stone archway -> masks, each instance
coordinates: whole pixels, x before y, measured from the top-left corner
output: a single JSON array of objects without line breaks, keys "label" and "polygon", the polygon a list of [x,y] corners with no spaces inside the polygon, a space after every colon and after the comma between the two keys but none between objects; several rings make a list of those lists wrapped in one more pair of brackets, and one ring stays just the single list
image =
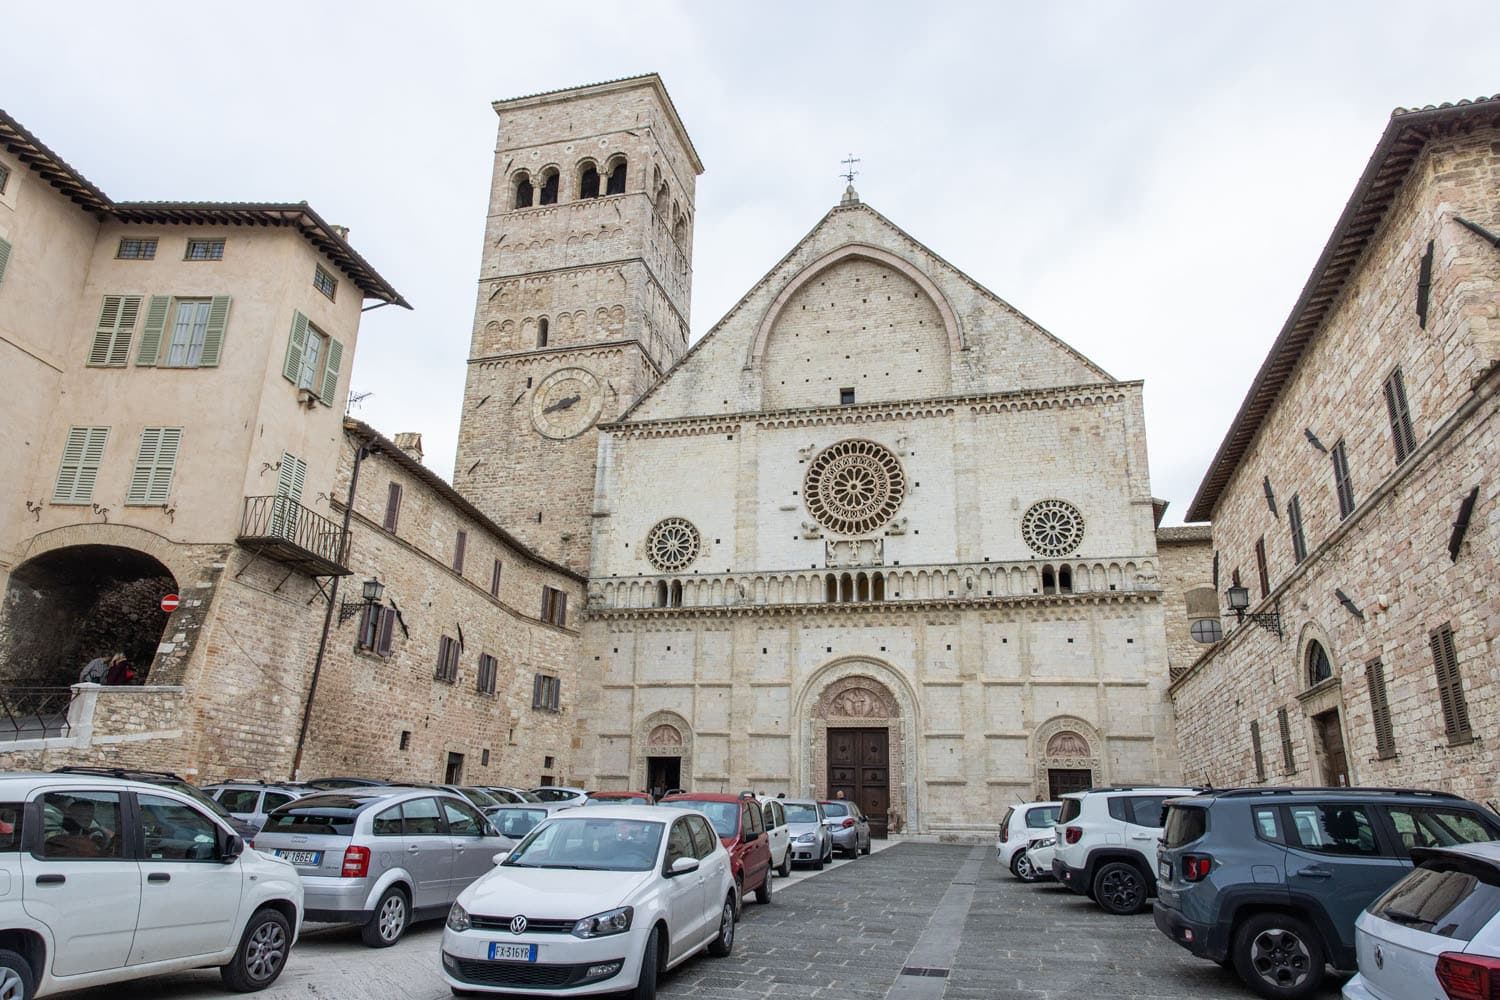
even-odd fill
[{"label": "stone archway", "polygon": [[[655,792],[665,791],[673,787],[690,788],[692,784],[692,730],[686,719],[672,711],[662,710],[650,714],[638,724],[633,741],[635,750],[632,771],[633,786]],[[657,780],[663,787],[654,788],[652,781]],[[670,780],[675,772],[676,781]]]},{"label": "stone archway", "polygon": [[1089,787],[1107,784],[1109,780],[1104,768],[1103,741],[1099,731],[1083,719],[1065,715],[1051,718],[1038,727],[1034,734],[1032,755],[1035,762],[1034,794],[1051,799],[1055,784],[1061,783],[1064,791],[1084,790],[1076,785]]}]

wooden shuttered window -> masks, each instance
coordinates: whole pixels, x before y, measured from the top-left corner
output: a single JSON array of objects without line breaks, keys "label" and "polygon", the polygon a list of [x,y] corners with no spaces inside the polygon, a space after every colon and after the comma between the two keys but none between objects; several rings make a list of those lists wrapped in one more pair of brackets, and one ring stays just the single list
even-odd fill
[{"label": "wooden shuttered window", "polygon": [[458,641],[443,634],[440,639],[435,675],[435,679],[450,684],[456,683],[458,675],[458,665],[460,649]]},{"label": "wooden shuttered window", "polygon": [[277,501],[273,507],[271,529],[273,533],[288,538],[294,537],[297,523],[301,510],[300,503],[306,480],[306,462],[284,451],[279,465],[276,489],[276,497],[285,499]]},{"label": "wooden shuttered window", "polygon": [[1336,493],[1341,520],[1348,517],[1356,506],[1348,461],[1345,441],[1341,439],[1331,449],[1330,456],[1335,482]]},{"label": "wooden shuttered window", "polygon": [[452,566],[453,571],[461,575],[463,571],[467,537],[466,531],[459,529],[456,534]]},{"label": "wooden shuttered window", "polygon": [[126,502],[132,505],[164,505],[169,498],[183,428],[169,427],[148,427],[143,429]]},{"label": "wooden shuttered window", "polygon": [[560,689],[560,678],[543,674],[536,674],[534,678],[533,701],[532,709],[556,712],[561,712]]},{"label": "wooden shuttered window", "polygon": [[1413,426],[1402,371],[1397,367],[1384,383],[1384,395],[1392,431],[1392,437],[1397,463],[1402,463],[1415,449],[1416,445]]},{"label": "wooden shuttered window", "polygon": [[1453,631],[1450,624],[1445,623],[1430,633],[1429,638],[1435,668],[1439,697],[1445,725],[1445,732],[1451,742],[1465,742],[1472,739],[1472,732],[1462,680],[1458,667]]},{"label": "wooden shuttered window", "polygon": [[391,482],[388,487],[388,498],[382,527],[387,531],[393,533],[397,531],[402,495],[402,488],[399,483]]},{"label": "wooden shuttered window", "polygon": [[1294,555],[1294,561],[1299,564],[1307,558],[1307,548],[1300,504],[1300,495],[1293,495],[1287,505],[1287,518]]},{"label": "wooden shuttered window", "polygon": [[283,365],[283,377],[298,387],[310,390],[325,405],[331,406],[336,402],[343,349],[341,343],[321,332],[299,311],[294,314]]},{"label": "wooden shuttered window", "polygon": [[339,376],[342,354],[342,344],[338,341],[328,337],[326,345],[324,368],[319,395],[324,405],[333,406],[337,397]]},{"label": "wooden shuttered window", "polygon": [[1290,775],[1296,773],[1295,760],[1288,711],[1284,708],[1279,708],[1277,715],[1278,727],[1282,750],[1284,773]]},{"label": "wooden shuttered window", "polygon": [[10,258],[12,250],[12,244],[4,239],[0,239],[0,282],[3,282]]},{"label": "wooden shuttered window", "polygon": [[556,625],[560,627],[566,625],[566,614],[567,594],[559,589],[543,586],[541,618],[544,622]]},{"label": "wooden shuttered window", "polygon": [[1429,240],[1420,261],[1417,286],[1416,305],[1415,311],[1419,320],[1419,328],[1426,330],[1427,324],[1435,246],[1434,241]]},{"label": "wooden shuttered window", "polygon": [[495,657],[485,652],[479,655],[478,666],[478,673],[476,679],[476,689],[479,693],[491,695],[495,695],[498,671],[498,663]]},{"label": "wooden shuttered window", "polygon": [[124,367],[128,361],[130,344],[139,315],[143,298],[137,295],[108,295],[103,297],[100,313],[87,363],[96,367]]},{"label": "wooden shuttered window", "polygon": [[1377,657],[1366,664],[1365,670],[1371,705],[1371,714],[1377,750],[1377,758],[1383,760],[1394,758],[1396,754],[1394,733],[1385,680],[1383,662]]},{"label": "wooden shuttered window", "polygon": [[108,427],[71,427],[66,438],[52,501],[59,504],[90,504],[109,431]]},{"label": "wooden shuttered window", "polygon": [[152,296],[147,303],[144,325],[136,357],[137,366],[151,367],[157,364],[170,310],[171,298],[167,296]]},{"label": "wooden shuttered window", "polygon": [[496,558],[493,563],[492,574],[490,584],[490,593],[492,597],[498,597],[502,575],[502,563],[500,559]]},{"label": "wooden shuttered window", "polygon": [[395,610],[381,605],[365,606],[361,614],[360,625],[357,641],[358,648],[388,658],[391,654],[394,627],[396,618]]},{"label": "wooden shuttered window", "polygon": [[1257,539],[1255,546],[1255,554],[1257,563],[1258,579],[1260,591],[1260,597],[1264,599],[1269,596],[1270,588],[1266,550],[1264,536]]},{"label": "wooden shuttered window", "polygon": [[1257,780],[1262,782],[1266,781],[1266,771],[1260,729],[1258,721],[1251,721],[1250,726],[1250,734],[1255,768]]}]

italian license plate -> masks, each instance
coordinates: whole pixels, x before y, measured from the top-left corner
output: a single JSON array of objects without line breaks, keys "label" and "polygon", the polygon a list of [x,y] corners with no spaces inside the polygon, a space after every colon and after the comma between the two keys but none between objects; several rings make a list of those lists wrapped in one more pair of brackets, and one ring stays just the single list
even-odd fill
[{"label": "italian license plate", "polygon": [[277,857],[299,866],[315,866],[320,863],[322,856],[322,851],[311,851],[283,850],[279,849],[275,852]]},{"label": "italian license plate", "polygon": [[1171,866],[1169,862],[1163,861],[1159,861],[1159,878],[1164,881],[1169,881],[1171,877]]},{"label": "italian license plate", "polygon": [[509,961],[536,962],[538,945],[534,944],[512,944],[492,941],[489,945],[489,959],[493,961]]}]

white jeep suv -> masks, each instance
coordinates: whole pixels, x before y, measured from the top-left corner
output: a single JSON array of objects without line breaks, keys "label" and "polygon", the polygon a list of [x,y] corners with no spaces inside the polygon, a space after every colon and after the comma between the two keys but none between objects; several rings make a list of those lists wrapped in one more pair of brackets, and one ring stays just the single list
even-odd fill
[{"label": "white jeep suv", "polygon": [[1161,834],[1164,803],[1167,799],[1194,795],[1197,788],[1147,786],[1102,788],[1064,795],[1056,827],[1056,841],[1052,864],[1053,877],[1073,891],[1093,898],[1107,912],[1118,915],[1139,913],[1155,893],[1156,847]]},{"label": "white jeep suv", "polygon": [[218,967],[227,988],[246,993],[268,987],[282,971],[301,922],[303,891],[293,866],[247,849],[238,834],[187,794],[144,782],[81,774],[9,774],[0,776],[0,884],[10,887],[0,898],[0,996],[19,1000],[194,968]]}]

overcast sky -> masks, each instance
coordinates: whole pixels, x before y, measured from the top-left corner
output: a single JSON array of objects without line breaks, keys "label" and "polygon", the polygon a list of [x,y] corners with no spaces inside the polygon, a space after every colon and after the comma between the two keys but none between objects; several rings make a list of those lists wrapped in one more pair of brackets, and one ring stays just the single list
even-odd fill
[{"label": "overcast sky", "polygon": [[500,3],[10,4],[0,27],[0,104],[115,199],[306,200],[330,221],[350,225],[352,242],[416,307],[379,309],[364,318],[352,389],[373,394],[353,412],[386,432],[422,431],[431,467],[448,476],[453,462],[496,126],[491,100],[651,71],[662,75],[707,168],[698,186],[691,332],[702,334],[839,199],[839,161],[851,151],[862,159],[857,185],[864,201],[1119,378],[1144,378],[1154,493],[1173,502],[1167,521],[1179,521],[1253,376],[1301,288],[1393,109],[1500,92],[1500,3],[1016,4],[873,3],[632,3]]}]

